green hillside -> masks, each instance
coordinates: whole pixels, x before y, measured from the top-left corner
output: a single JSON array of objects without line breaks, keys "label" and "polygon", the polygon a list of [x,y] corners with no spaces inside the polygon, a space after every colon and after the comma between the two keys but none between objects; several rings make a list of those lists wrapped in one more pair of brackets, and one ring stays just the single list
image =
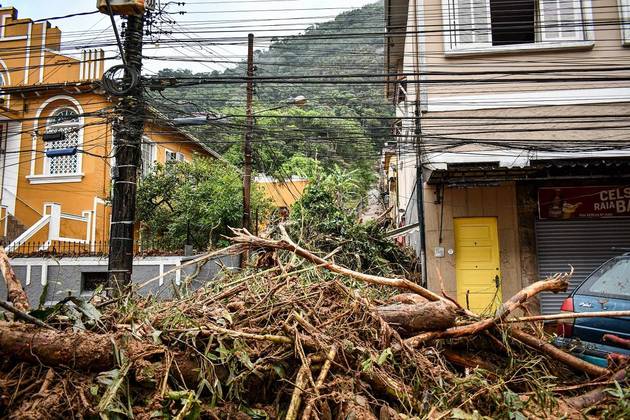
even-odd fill
[{"label": "green hillside", "polygon": [[[393,115],[393,108],[383,99],[383,85],[347,83],[336,84],[298,83],[292,84],[280,84],[258,83],[255,95],[257,113],[280,105],[291,97],[302,95],[308,98],[308,105],[302,109],[289,107],[264,113],[265,117],[257,117],[254,138],[256,169],[269,173],[275,173],[283,162],[296,153],[318,158],[325,165],[336,163],[349,167],[372,166],[382,143],[389,134],[388,120],[367,118]],[[360,74],[381,74],[383,70],[383,3],[380,2],[338,15],[334,20],[310,26],[302,35],[272,39],[268,49],[255,51],[256,76],[263,77],[339,75]],[[238,145],[242,140],[244,107],[246,90],[244,84],[216,84],[170,89],[162,93],[170,102],[157,95],[156,100],[167,106],[163,108],[169,114],[174,107],[188,112],[209,111],[220,114],[233,116],[225,122],[203,129],[190,129],[215,149],[236,157]],[[158,75],[165,77],[199,76],[208,77],[243,76],[247,73],[245,63],[239,63],[223,72],[200,73],[194,74],[187,70],[163,69]],[[332,119],[333,116],[352,117],[352,119]],[[323,115],[329,118],[312,118]],[[368,32],[373,35],[357,35]]]}]

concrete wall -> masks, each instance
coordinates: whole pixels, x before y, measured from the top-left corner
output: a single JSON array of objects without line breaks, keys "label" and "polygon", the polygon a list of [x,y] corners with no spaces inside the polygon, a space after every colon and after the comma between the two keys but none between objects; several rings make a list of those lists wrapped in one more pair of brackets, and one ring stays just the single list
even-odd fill
[{"label": "concrete wall", "polygon": [[[500,264],[503,299],[509,298],[522,288],[521,261],[519,245],[517,214],[516,187],[514,183],[507,183],[499,186],[466,188],[445,188],[443,200],[444,204],[442,222],[442,241],[439,241],[442,204],[437,203],[436,187],[426,186],[424,190],[425,202],[427,265],[428,287],[434,291],[439,291],[441,278],[445,291],[452,297],[456,297],[455,255],[449,255],[448,250],[455,249],[453,219],[461,217],[496,217],[498,225]],[[446,250],[443,258],[435,257],[435,247],[442,247]]]},{"label": "concrete wall", "polygon": [[[10,261],[26,292],[32,306],[37,306],[45,290],[44,300],[50,304],[56,302],[69,295],[78,296],[90,296],[91,292],[82,291],[82,273],[91,272],[107,272],[107,258],[78,257],[72,258],[49,259],[45,258],[15,258]],[[157,257],[135,258],[132,279],[134,283],[143,283],[196,257],[186,257],[172,256],[170,257]],[[150,294],[166,299],[174,296],[173,290],[174,286],[184,283],[196,270],[196,264],[192,264],[164,277],[159,281],[154,282],[139,291],[144,295]],[[232,269],[239,269],[240,257],[236,255],[215,258],[210,260],[203,265],[195,278],[190,280],[190,289],[196,289],[221,275],[223,268]],[[0,296],[7,296],[5,282],[0,282]]]}]

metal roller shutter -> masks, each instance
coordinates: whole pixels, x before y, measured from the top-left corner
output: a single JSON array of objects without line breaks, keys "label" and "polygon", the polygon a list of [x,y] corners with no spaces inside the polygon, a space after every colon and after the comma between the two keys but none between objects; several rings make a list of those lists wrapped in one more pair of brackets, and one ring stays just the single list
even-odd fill
[{"label": "metal roller shutter", "polygon": [[[630,219],[593,219],[591,220],[566,220],[562,221],[548,220],[538,221],[536,225],[536,234],[539,274],[540,278],[544,278],[552,274],[569,270],[569,265],[574,267],[574,274],[570,282],[569,293],[588,276],[591,272],[608,259],[623,252],[613,251],[612,247],[623,248],[630,248]],[[568,293],[562,294],[543,293],[540,298],[542,314],[558,313],[563,300],[567,297]]]}]

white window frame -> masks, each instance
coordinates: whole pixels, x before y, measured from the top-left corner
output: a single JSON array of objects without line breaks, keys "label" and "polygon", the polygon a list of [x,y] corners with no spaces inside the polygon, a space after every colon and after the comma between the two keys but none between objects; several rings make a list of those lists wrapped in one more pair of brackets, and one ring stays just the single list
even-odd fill
[{"label": "white window frame", "polygon": [[[65,105],[53,110],[47,120],[46,131],[52,128],[69,128],[80,127],[77,131],[77,143],[75,147],[79,150],[83,143],[83,129],[80,114],[74,107]],[[62,174],[52,173],[50,171],[51,157],[45,156],[44,160],[44,169],[43,171],[44,175],[55,177],[62,176],[60,177],[66,176],[77,175],[81,173],[82,164],[81,159],[82,158],[81,153],[77,152],[77,165],[75,170],[76,171]],[[55,116],[55,114],[64,109],[70,110],[76,113],[77,117],[76,121],[69,122],[53,123],[51,121]],[[45,144],[44,146],[44,152],[46,149]]]},{"label": "white window frame", "polygon": [[620,21],[620,30],[622,45],[627,47],[630,46],[630,0],[618,0],[618,5]]},{"label": "white window frame", "polygon": [[[8,94],[2,94],[4,95],[0,95],[0,99],[2,99],[2,101],[0,101],[0,106],[5,107],[3,108],[9,109],[10,107],[10,95]],[[7,72],[5,76],[5,72],[0,69],[0,87],[10,86],[10,81],[8,84],[7,81],[8,76],[9,78],[9,73]],[[0,65],[4,66],[4,62]]]},{"label": "white window frame", "polygon": [[[165,149],[165,163],[174,162],[185,162],[187,161],[185,156],[184,153],[180,152],[176,152],[169,149]],[[173,159],[169,159],[169,154],[173,155],[174,157]]]},{"label": "white window frame", "polygon": [[[457,45],[457,37],[456,30],[457,26],[456,17],[453,12],[449,9],[449,5],[456,0],[442,0],[443,44],[445,56],[460,56],[509,53],[516,52],[529,52],[553,50],[591,49],[594,45],[594,33],[592,23],[592,9],[591,0],[582,0],[582,8],[584,12],[582,18],[582,27],[580,33],[583,33],[586,39],[582,40],[561,40],[545,41],[546,37],[539,34],[536,35],[536,42],[525,44],[503,45],[493,46],[491,36],[489,43],[474,43]],[[490,0],[484,0],[490,16]],[[536,21],[536,31],[540,28],[541,23]],[[579,7],[579,0],[573,0],[575,4]],[[540,4],[542,0],[537,0]],[[619,0],[628,2],[629,0]],[[540,15],[542,20],[542,10]]]},{"label": "white window frame", "polygon": [[[147,176],[155,167],[155,163],[157,162],[157,147],[156,143],[146,136],[143,136],[141,148],[141,159],[142,157],[141,168],[141,177]],[[144,152],[142,148],[146,147],[150,147],[151,160],[150,164],[146,167],[147,171],[145,171]]]},{"label": "white window frame", "polygon": [[[573,42],[582,40],[580,35],[584,34],[586,17],[582,15],[582,8],[580,7],[581,1],[579,0],[537,0],[538,4],[540,20],[536,29],[542,42]],[[541,4],[547,1],[550,2],[560,3],[564,1],[571,1],[575,10],[579,11],[579,22],[574,30],[575,36],[573,39],[569,38],[562,38],[557,28],[547,28],[550,30],[545,30],[544,24],[545,20],[544,8]],[[558,10],[562,10],[561,5],[558,3]],[[577,16],[577,12],[573,14]],[[539,33],[538,29],[542,29]],[[553,17],[549,18],[553,20]]]},{"label": "white window frame", "polygon": [[[165,149],[165,163],[173,162],[177,162],[177,152],[175,152],[169,149]],[[169,158],[169,154],[175,157],[173,159]]]}]

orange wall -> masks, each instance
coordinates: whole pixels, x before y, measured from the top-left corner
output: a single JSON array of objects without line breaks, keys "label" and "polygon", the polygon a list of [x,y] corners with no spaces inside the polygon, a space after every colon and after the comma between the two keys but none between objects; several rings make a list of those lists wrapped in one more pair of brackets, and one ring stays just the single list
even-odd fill
[{"label": "orange wall", "polygon": [[308,184],[308,180],[298,180],[283,182],[277,181],[273,182],[269,181],[256,181],[256,184],[262,187],[266,196],[271,200],[276,207],[291,207],[303,194],[304,190]]},{"label": "orange wall", "polygon": [[[116,104],[114,99],[88,85],[80,86],[76,83],[99,79],[106,65],[101,51],[86,51],[75,58],[59,53],[62,31],[46,22],[34,22],[30,19],[19,19],[16,8],[0,8],[0,71],[7,87],[48,85],[48,89],[31,92],[22,91],[4,95],[5,102],[0,104],[0,119],[22,123],[15,139],[19,142],[18,174],[14,217],[28,228],[43,216],[45,203],[58,203],[61,207],[62,216],[60,236],[78,239],[86,239],[87,226],[85,222],[76,219],[88,211],[93,212],[96,226],[92,240],[100,241],[108,239],[110,210],[107,204],[110,198],[112,151],[112,110]],[[80,173],[70,178],[45,176],[45,161],[43,136],[49,116],[60,107],[70,107],[82,116],[79,149],[87,152],[80,154]],[[172,127],[165,127],[149,122],[145,128],[145,135],[157,145],[156,161],[165,162],[165,149],[184,154],[186,160],[191,160],[194,154],[209,155],[201,146]],[[43,242],[47,239],[47,228],[31,239]],[[63,219],[64,214],[75,217]],[[67,86],[54,86],[60,82]]]}]

